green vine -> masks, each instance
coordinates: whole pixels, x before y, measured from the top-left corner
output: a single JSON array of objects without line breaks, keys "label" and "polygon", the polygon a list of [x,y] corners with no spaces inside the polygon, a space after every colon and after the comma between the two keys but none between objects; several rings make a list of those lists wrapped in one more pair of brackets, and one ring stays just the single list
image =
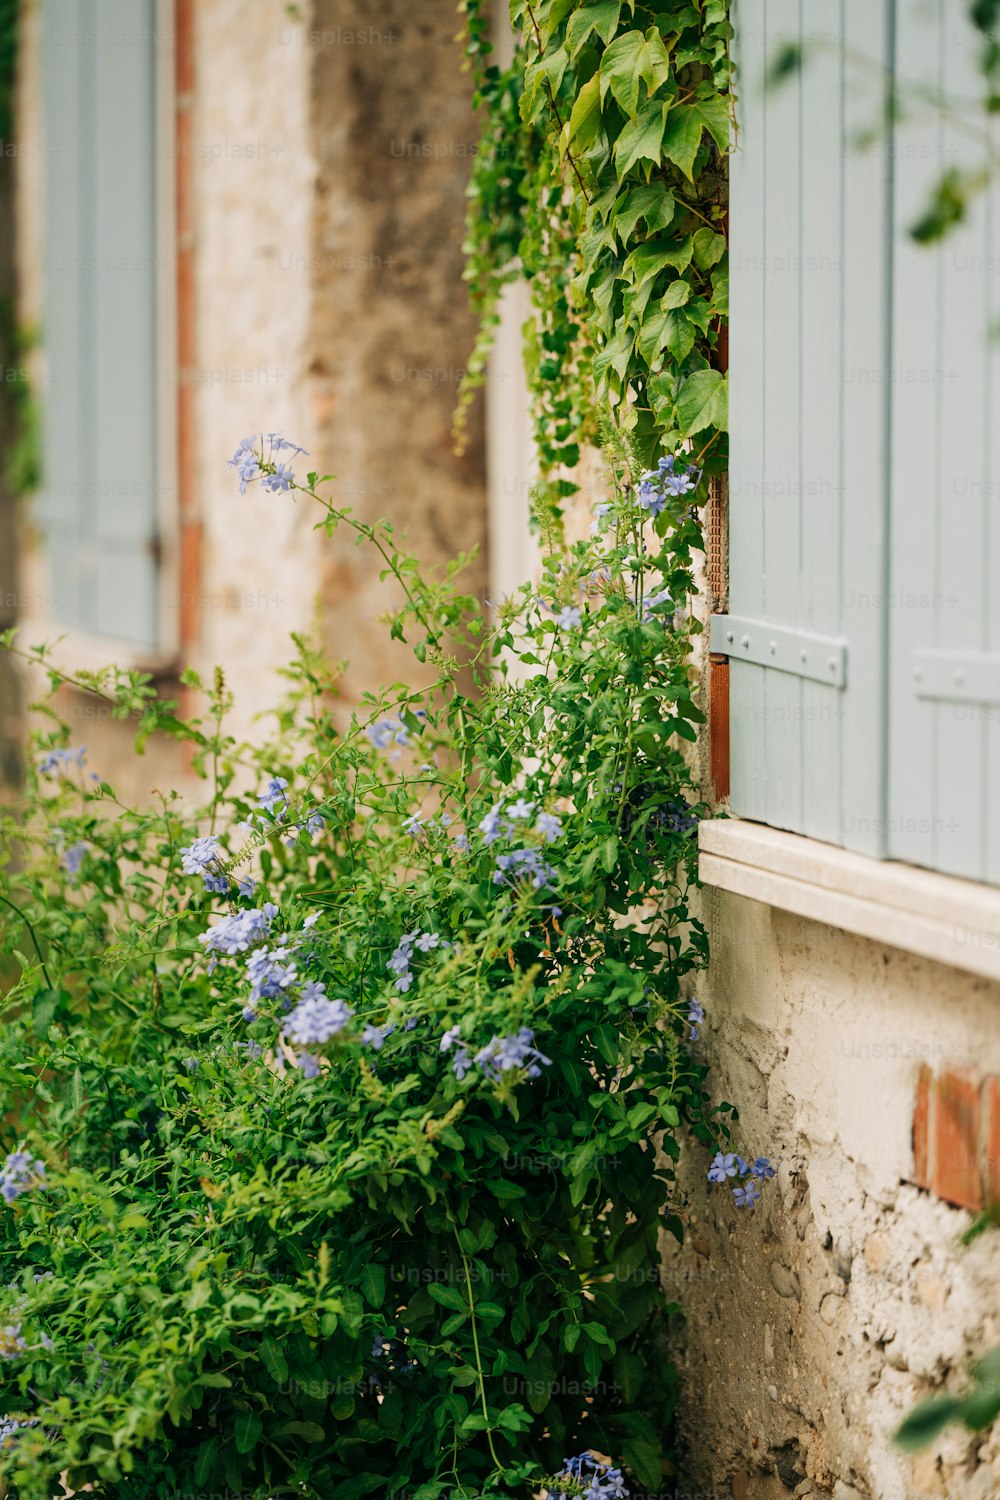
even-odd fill
[{"label": "green vine", "polygon": [[[476,159],[470,190],[467,273],[484,326],[459,408],[481,378],[502,285],[521,274],[531,289],[534,317],[526,332],[526,363],[541,470],[547,477],[576,466],[582,444],[591,443],[609,412],[645,463],[685,445],[711,473],[726,468],[727,397],[724,334],[728,309],[725,160],[730,136],[729,20],[724,0],[680,4],[651,0],[511,0],[516,39],[514,62],[503,72],[490,63],[482,0],[465,0],[468,49],[475,72],[475,101],[485,113],[484,150]],[[518,122],[511,122],[511,95],[523,75]]]}]

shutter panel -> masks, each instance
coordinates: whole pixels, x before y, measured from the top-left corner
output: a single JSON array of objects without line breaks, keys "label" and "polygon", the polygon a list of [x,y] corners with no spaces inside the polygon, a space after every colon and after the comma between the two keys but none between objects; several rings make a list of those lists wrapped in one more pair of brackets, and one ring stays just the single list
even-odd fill
[{"label": "shutter panel", "polygon": [[53,578],[52,615],[64,624],[138,645],[157,643],[158,456],[157,452],[154,0],[43,0],[43,41],[46,141],[45,340],[47,371],[43,513]]},{"label": "shutter panel", "polygon": [[[884,654],[879,600],[886,578],[887,408],[889,151],[859,152],[855,133],[882,123],[885,88],[877,64],[886,64],[891,20],[889,0],[862,7],[824,0],[802,0],[739,0],[735,15],[740,141],[731,161],[731,391],[730,616],[713,621],[712,646],[731,656],[732,807],[737,813],[875,854],[884,852],[883,785]],[[765,68],[788,42],[807,45],[804,68],[780,84],[764,89]],[[869,61],[863,69],[850,62],[858,53]]]},{"label": "shutter panel", "polygon": [[[915,244],[908,231],[926,210],[932,188],[944,170],[975,171],[987,160],[989,123],[958,119],[922,110],[920,124],[907,128],[897,165],[897,218],[894,242],[895,272],[892,559],[890,777],[890,853],[958,875],[1000,881],[1000,608],[995,596],[1000,573],[999,431],[1000,427],[1000,352],[997,341],[1000,204],[996,184],[972,198],[965,221],[930,248]],[[978,63],[982,37],[951,0],[899,0],[898,73],[953,99],[978,99],[984,87]]]}]

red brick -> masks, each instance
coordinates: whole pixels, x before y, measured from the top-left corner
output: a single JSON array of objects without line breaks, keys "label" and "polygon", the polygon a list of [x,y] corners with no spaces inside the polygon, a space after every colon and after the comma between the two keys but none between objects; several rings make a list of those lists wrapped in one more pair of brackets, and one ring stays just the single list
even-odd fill
[{"label": "red brick", "polygon": [[931,1130],[932,1072],[927,1064],[921,1064],[917,1079],[913,1124],[914,1183],[920,1187],[928,1190],[931,1186]]},{"label": "red brick", "polygon": [[986,1202],[991,1205],[1000,1205],[1000,1078],[990,1076],[984,1083],[982,1101],[985,1120],[985,1143],[983,1165]]},{"label": "red brick", "polygon": [[729,661],[727,657],[714,655],[710,657],[709,675],[709,728],[711,781],[716,800],[728,798],[730,787],[730,718]]},{"label": "red brick", "polygon": [[938,1079],[935,1095],[931,1184],[933,1191],[947,1202],[978,1212],[983,1206],[982,1181],[979,1158],[980,1125],[981,1118],[979,1085],[971,1074],[948,1070]]}]

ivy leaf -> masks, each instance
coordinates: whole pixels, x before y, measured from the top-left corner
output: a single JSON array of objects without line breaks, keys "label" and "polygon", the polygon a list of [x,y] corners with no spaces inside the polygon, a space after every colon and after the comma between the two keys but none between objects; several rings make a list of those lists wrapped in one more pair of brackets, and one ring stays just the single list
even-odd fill
[{"label": "ivy leaf", "polygon": [[693,167],[703,129],[703,122],[693,105],[677,105],[670,112],[670,116],[662,141],[662,155],[676,165],[689,180],[693,181]]},{"label": "ivy leaf", "polygon": [[593,0],[572,15],[567,26],[566,43],[570,58],[574,59],[594,30],[607,46],[618,27],[623,0]]},{"label": "ivy leaf", "polygon": [[683,311],[674,309],[668,312],[665,333],[666,347],[679,363],[686,359],[693,346],[695,337],[695,326]]},{"label": "ivy leaf", "polygon": [[683,436],[690,436],[710,426],[725,430],[728,422],[727,389],[726,379],[719,371],[707,369],[694,372],[686,379],[678,393],[676,402],[679,425]]},{"label": "ivy leaf", "polygon": [[692,240],[688,237],[678,241],[662,240],[651,241],[637,248],[624,262],[623,272],[633,277],[636,285],[640,285],[668,265],[681,272],[690,264],[692,249]]},{"label": "ivy leaf", "polygon": [[636,120],[626,125],[615,144],[614,153],[619,182],[637,161],[647,160],[655,165],[659,164],[668,108],[666,102],[648,101],[640,110]]},{"label": "ivy leaf", "polygon": [[526,67],[524,79],[524,91],[520,103],[521,118],[527,124],[534,122],[558,89],[569,61],[565,48],[559,47],[545,54],[542,59]]},{"label": "ivy leaf", "polygon": [[647,231],[651,234],[668,226],[673,218],[675,209],[675,199],[670,191],[655,183],[635,187],[621,197],[620,206],[612,216],[611,222],[615,232],[622,243],[630,239],[640,218],[644,220]]},{"label": "ivy leaf", "polygon": [[601,97],[599,77],[595,74],[582,88],[576,98],[568,124],[568,141],[586,151],[596,138],[601,122]]},{"label": "ivy leaf", "polygon": [[638,101],[642,57],[645,49],[645,39],[641,31],[628,31],[615,38],[607,48],[601,59],[598,79],[602,104],[609,91],[630,119],[635,117]]},{"label": "ivy leaf", "polygon": [[676,308],[685,304],[690,299],[691,287],[685,279],[677,279],[667,287],[660,301],[660,307],[665,310]]},{"label": "ivy leaf", "polygon": [[728,151],[730,140],[730,119],[728,106],[725,98],[716,93],[696,100],[691,107],[699,118],[704,128],[709,131],[720,151],[724,153]]},{"label": "ivy leaf", "polygon": [[708,227],[703,227],[696,232],[693,238],[694,256],[695,265],[704,270],[710,269],[720,260],[726,249],[726,241],[724,237]]},{"label": "ivy leaf", "polygon": [[627,328],[623,327],[618,329],[605,347],[596,356],[593,363],[593,370],[595,381],[599,382],[606,377],[609,369],[613,369],[622,381],[634,347],[634,334]]}]

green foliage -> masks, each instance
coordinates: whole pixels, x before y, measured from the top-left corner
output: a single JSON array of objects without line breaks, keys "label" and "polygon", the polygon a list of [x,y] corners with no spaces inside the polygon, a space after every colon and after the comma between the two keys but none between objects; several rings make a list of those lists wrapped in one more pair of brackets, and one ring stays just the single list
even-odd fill
[{"label": "green foliage", "polygon": [[[466,0],[467,30],[478,68],[476,100],[486,113],[485,140],[507,143],[506,160],[494,149],[477,158],[472,177],[467,248],[474,303],[484,314],[488,341],[501,284],[522,274],[530,286],[535,315],[526,330],[529,381],[542,474],[575,467],[582,442],[590,442],[609,413],[645,464],[692,441],[697,463],[716,473],[726,467],[726,380],[718,341],[728,313],[725,156],[729,139],[729,24],[725,0],[667,6],[654,0],[511,0],[511,16],[518,33],[514,64],[504,73],[489,64],[482,0]],[[511,120],[510,99],[523,77],[518,123]]]},{"label": "green foliage", "polygon": [[906,1418],[896,1432],[896,1442],[907,1451],[915,1451],[927,1445],[949,1425],[959,1422],[972,1431],[980,1431],[991,1425],[1000,1415],[1000,1346],[983,1359],[976,1368],[972,1388],[961,1396],[944,1395],[931,1398],[919,1404]]},{"label": "green foliage", "polygon": [[[273,742],[257,749],[228,735],[226,683],[184,676],[199,709],[186,721],[143,674],[109,671],[75,680],[147,739],[165,733],[187,746],[205,793],[198,806],[173,791],[145,810],[123,806],[109,777],[69,758],[31,774],[24,808],[2,814],[2,955],[10,973],[0,1029],[2,1143],[44,1162],[46,1178],[1,1207],[0,1410],[20,1425],[0,1440],[0,1480],[9,1496],[48,1500],[62,1476],[119,1500],[194,1493],[331,1496],[530,1495],[575,1451],[610,1452],[642,1486],[663,1487],[676,1382],[658,1270],[661,1233],[683,1234],[683,1204],[674,1179],[682,1131],[711,1146],[729,1133],[705,1101],[703,1064],[688,1050],[687,995],[705,956],[704,934],[687,901],[696,862],[684,748],[699,721],[688,662],[693,624],[661,595],[685,599],[698,529],[687,495],[646,526],[632,498],[636,459],[622,448],[611,456],[615,493],[593,539],[548,553],[539,590],[527,586],[492,618],[458,590],[458,566],[430,579],[398,551],[388,526],[366,526],[325,505],[324,529],[345,525],[380,553],[397,605],[387,624],[425,666],[425,688],[389,687],[338,729],[335,672],[299,640]],[[208,962],[200,936],[220,919],[275,903],[267,942],[299,967],[287,990],[249,1005],[248,953]],[[355,1013],[324,1045],[293,1045],[282,993],[297,1001],[307,976]],[[456,1026],[470,1054],[528,1027],[545,1065],[458,1074],[441,1037]],[[221,895],[181,868],[195,835],[220,838]],[[517,844],[550,867],[540,884],[505,876],[497,857]],[[435,934],[412,954],[413,987],[398,988],[388,964],[403,935]],[[71,747],[56,701],[47,694],[36,754]],[[256,791],[272,775],[287,781],[282,816],[264,816]],[[482,819],[520,800],[531,805],[492,843]],[[25,652],[62,692],[67,681],[41,649]],[[552,839],[534,820],[542,809],[560,821]],[[318,813],[312,835],[288,831]]]}]

